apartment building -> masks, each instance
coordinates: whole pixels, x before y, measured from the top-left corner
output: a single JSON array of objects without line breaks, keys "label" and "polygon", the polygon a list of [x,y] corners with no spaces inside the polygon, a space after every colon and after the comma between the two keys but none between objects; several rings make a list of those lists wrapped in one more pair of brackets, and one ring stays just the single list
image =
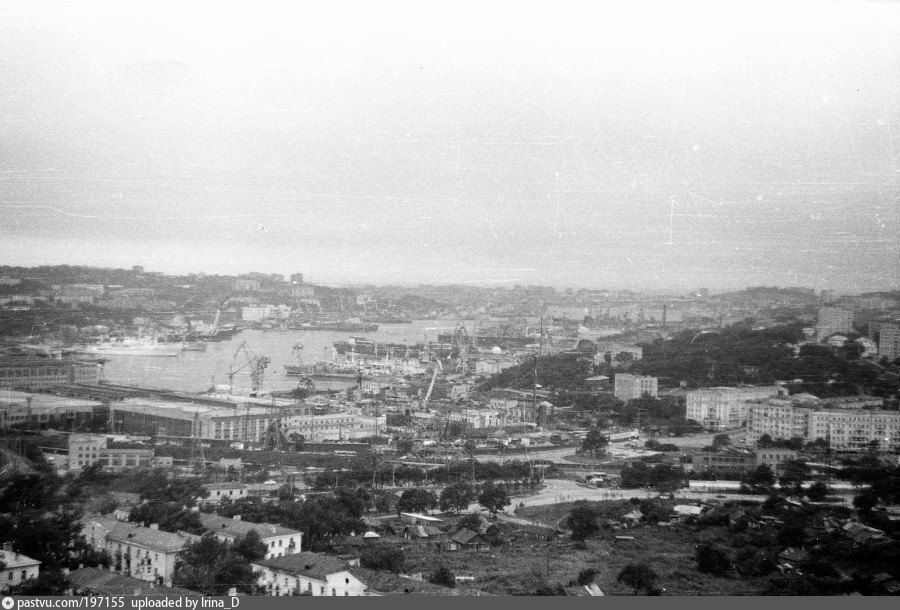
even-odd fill
[{"label": "apartment building", "polygon": [[893,323],[886,323],[880,325],[878,348],[878,355],[885,358],[889,361],[893,361],[900,358],[900,325]]},{"label": "apartment building", "polygon": [[16,387],[42,388],[68,384],[96,384],[100,377],[100,364],[68,359],[28,358],[9,357],[0,359],[0,388],[7,387],[11,388]]},{"label": "apartment building", "polygon": [[761,387],[717,387],[700,389],[686,393],[686,418],[697,422],[706,429],[715,431],[736,428],[746,425],[749,418],[750,402],[770,397],[783,395],[787,393],[785,389],[777,386],[765,386]]},{"label": "apartment building", "polygon": [[256,532],[267,549],[265,559],[272,559],[286,555],[300,553],[302,544],[302,532],[271,523],[254,523],[243,521],[239,515],[232,518],[228,518],[201,512],[199,516],[202,526],[214,534],[222,542],[232,543],[243,538],[252,531]]},{"label": "apartment building", "polygon": [[628,374],[616,374],[614,377],[614,393],[615,397],[625,401],[640,398],[645,395],[656,397],[658,396],[658,378],[654,377]]},{"label": "apartment building", "polygon": [[835,307],[823,307],[818,310],[816,326],[816,335],[817,339],[822,340],[834,334],[844,334],[853,332],[853,311]]},{"label": "apartment building", "polygon": [[0,552],[0,592],[5,591],[11,588],[19,585],[28,580],[38,578],[40,569],[41,562],[14,551],[11,543],[4,543],[3,548]]},{"label": "apartment building", "polygon": [[70,471],[77,471],[100,462],[104,469],[115,471],[130,468],[149,468],[153,466],[154,452],[153,448],[121,446],[108,447],[109,438],[103,435],[89,434],[70,434],[69,439],[69,444],[68,466]]},{"label": "apartment building", "polygon": [[86,541],[98,551],[106,551],[113,559],[113,568],[119,572],[137,579],[153,582],[171,587],[177,556],[188,544],[188,540],[180,535],[159,530],[155,524],[147,527],[103,517],[94,516],[82,519],[82,533]]},{"label": "apartment building", "polygon": [[302,593],[314,596],[363,596],[367,586],[348,571],[349,565],[341,560],[324,554],[308,552],[302,552],[252,563],[252,567],[259,575],[259,584],[266,589],[266,595],[277,596],[298,595]]}]

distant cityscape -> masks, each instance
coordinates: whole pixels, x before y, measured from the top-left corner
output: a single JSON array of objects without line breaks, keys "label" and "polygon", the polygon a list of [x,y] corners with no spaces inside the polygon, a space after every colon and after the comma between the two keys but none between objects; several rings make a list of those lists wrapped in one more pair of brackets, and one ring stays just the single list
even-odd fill
[{"label": "distant cityscape", "polygon": [[[896,593],[900,465],[900,292],[844,295],[798,287],[756,287],[716,294],[704,289],[673,295],[531,286],[496,288],[442,286],[337,288],[308,283],[303,275],[171,276],[143,270],[58,266],[0,269],[0,474],[0,529],[12,533],[3,552],[5,592],[17,593],[154,594],[359,595],[696,594],[712,587],[732,593]],[[23,522],[54,506],[65,509],[65,527],[34,537]],[[548,545],[546,567],[524,574],[516,558],[536,544]],[[177,371],[180,379],[202,384],[213,370],[208,390],[197,392],[165,381]],[[229,571],[195,570],[211,554],[231,561]],[[138,376],[124,381],[111,372],[127,364]],[[673,560],[661,559],[653,549],[668,544]]]}]

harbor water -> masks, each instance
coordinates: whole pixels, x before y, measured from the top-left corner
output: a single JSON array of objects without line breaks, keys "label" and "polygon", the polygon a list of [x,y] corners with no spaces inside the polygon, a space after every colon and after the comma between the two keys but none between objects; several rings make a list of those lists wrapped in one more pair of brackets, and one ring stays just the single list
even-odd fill
[{"label": "harbor water", "polygon": [[[376,333],[351,333],[331,331],[275,331],[246,330],[226,341],[208,343],[206,351],[185,351],[174,357],[130,356],[111,356],[103,368],[103,378],[110,383],[132,385],[189,392],[203,392],[217,384],[228,384],[229,369],[236,371],[233,382],[235,387],[250,388],[248,353],[269,358],[270,362],[266,370],[262,388],[268,390],[289,390],[297,386],[298,379],[286,376],[284,365],[298,363],[298,355],[292,348],[299,343],[303,346],[299,356],[305,364],[321,361],[331,361],[335,356],[334,342],[345,340],[352,336],[360,336],[377,342],[413,344],[436,340],[439,333],[450,333],[461,324],[471,333],[473,323],[454,320],[416,320],[409,324],[380,324]],[[339,362],[345,356],[336,355]],[[240,349],[243,343],[247,349]]]}]

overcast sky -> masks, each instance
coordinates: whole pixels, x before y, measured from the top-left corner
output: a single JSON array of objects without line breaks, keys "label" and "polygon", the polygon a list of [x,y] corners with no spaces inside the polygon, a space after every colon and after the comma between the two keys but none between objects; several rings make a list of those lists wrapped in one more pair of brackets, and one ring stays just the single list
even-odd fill
[{"label": "overcast sky", "polygon": [[900,4],[858,1],[689,3],[521,3],[326,3],[334,8],[267,3],[106,2],[0,2],[0,263],[28,265],[59,263],[125,267],[137,264],[163,272],[301,272],[317,284],[457,282],[636,288],[734,288],[749,285],[800,285],[854,292],[900,286]]}]

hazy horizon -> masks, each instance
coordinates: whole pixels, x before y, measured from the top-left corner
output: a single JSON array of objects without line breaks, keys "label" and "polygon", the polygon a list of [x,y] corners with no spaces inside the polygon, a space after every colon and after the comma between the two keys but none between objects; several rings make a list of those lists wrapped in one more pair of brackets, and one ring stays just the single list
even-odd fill
[{"label": "hazy horizon", "polygon": [[900,288],[900,121],[900,6],[881,2],[782,2],[604,5],[581,3],[455,3],[444,7],[388,2],[328,6],[83,2],[0,2],[0,265],[66,264],[129,268],[134,264],[169,274],[303,273],[309,282],[326,285],[511,284],[644,290],[729,290],[761,285],[802,286],[852,293]]}]

